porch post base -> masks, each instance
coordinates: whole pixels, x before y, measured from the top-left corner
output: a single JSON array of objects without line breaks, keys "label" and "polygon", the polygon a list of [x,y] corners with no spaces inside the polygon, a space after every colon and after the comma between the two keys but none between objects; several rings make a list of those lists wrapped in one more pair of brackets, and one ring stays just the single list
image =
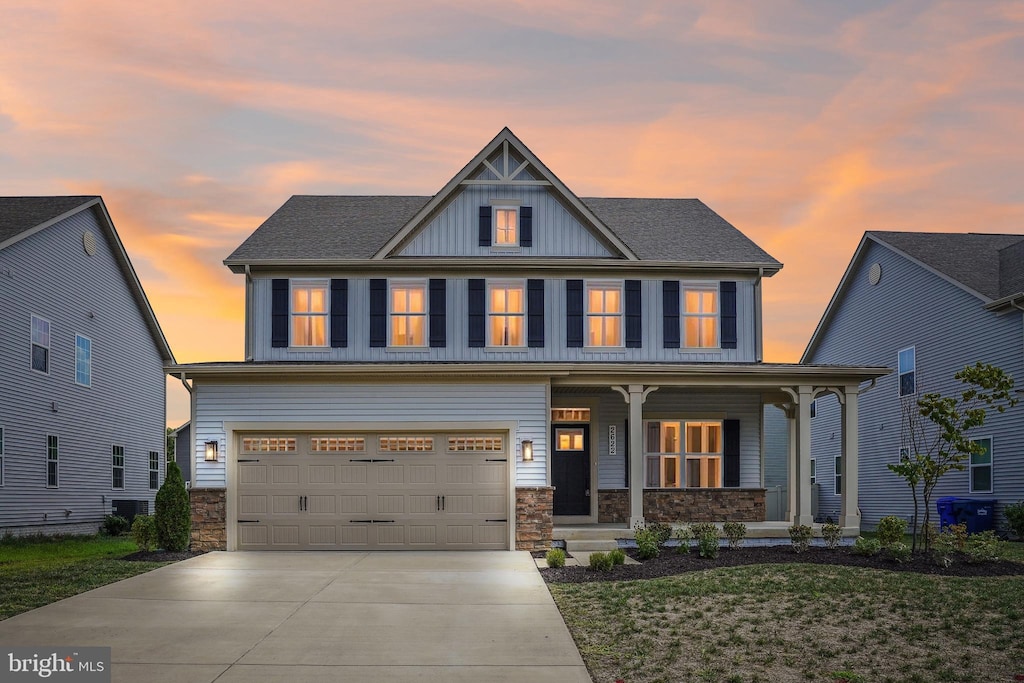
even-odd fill
[{"label": "porch post base", "polygon": [[840,525],[845,528],[851,528],[860,529],[861,521],[860,515],[843,515],[840,520]]},{"label": "porch post base", "polygon": [[809,526],[813,524],[813,515],[800,515],[795,517],[794,524],[800,525],[804,525]]},{"label": "porch post base", "polygon": [[637,517],[631,516],[629,522],[629,524],[631,529],[635,528],[638,524],[645,525],[645,518],[641,516]]}]

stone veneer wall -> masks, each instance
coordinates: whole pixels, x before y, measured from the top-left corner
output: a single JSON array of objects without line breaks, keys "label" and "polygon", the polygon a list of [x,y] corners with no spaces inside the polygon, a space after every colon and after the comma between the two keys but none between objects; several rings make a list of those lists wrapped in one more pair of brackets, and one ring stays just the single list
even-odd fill
[{"label": "stone veneer wall", "polygon": [[[732,521],[753,522],[766,521],[765,489],[758,488],[720,489],[645,490],[643,495],[645,520],[661,522],[719,522]],[[598,494],[599,523],[626,523],[629,519],[629,489],[615,489],[611,490],[600,490]]]},{"label": "stone veneer wall", "polygon": [[553,527],[552,515],[553,497],[553,487],[516,487],[516,513],[515,528],[516,550],[545,550],[551,547]]},{"label": "stone veneer wall", "polygon": [[189,490],[191,509],[191,549],[204,551],[221,550],[226,550],[227,543],[226,524],[226,489],[220,488],[193,488]]}]

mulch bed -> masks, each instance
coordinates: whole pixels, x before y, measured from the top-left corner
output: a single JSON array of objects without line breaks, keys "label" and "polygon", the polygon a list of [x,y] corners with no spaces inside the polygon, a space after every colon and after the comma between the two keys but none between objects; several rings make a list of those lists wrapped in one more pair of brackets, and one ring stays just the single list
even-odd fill
[{"label": "mulch bed", "polygon": [[[1015,575],[1024,575],[1024,563],[1003,560],[980,563],[968,563],[965,557],[958,557],[949,568],[940,567],[929,557],[916,555],[906,562],[898,563],[883,555],[869,556],[855,555],[846,547],[831,550],[823,547],[812,547],[802,553],[795,553],[790,545],[749,547],[734,549],[722,548],[716,559],[701,558],[694,548],[689,554],[675,552],[674,548],[667,548],[657,557],[635,565],[616,566],[612,572],[591,571],[588,567],[541,568],[541,574],[547,583],[579,583],[605,581],[619,581],[656,578],[721,567],[730,567],[757,564],[772,564],[795,563],[838,565],[945,576],[968,577],[985,577]],[[636,559],[635,550],[626,550],[628,555]],[[538,552],[534,557],[544,557],[544,552]]]},{"label": "mulch bed", "polygon": [[160,550],[154,551],[139,551],[123,557],[119,559],[128,561],[147,562],[176,562],[205,554],[206,551],[193,551],[171,552]]}]

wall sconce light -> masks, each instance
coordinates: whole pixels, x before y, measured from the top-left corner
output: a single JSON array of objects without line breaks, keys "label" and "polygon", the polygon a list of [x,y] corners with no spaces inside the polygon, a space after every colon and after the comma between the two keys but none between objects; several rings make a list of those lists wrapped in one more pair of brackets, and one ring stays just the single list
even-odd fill
[{"label": "wall sconce light", "polygon": [[522,440],[522,458],[524,462],[532,462],[534,458],[533,455],[533,444],[532,440]]},{"label": "wall sconce light", "polygon": [[205,461],[218,461],[218,441],[209,441],[205,443]]}]

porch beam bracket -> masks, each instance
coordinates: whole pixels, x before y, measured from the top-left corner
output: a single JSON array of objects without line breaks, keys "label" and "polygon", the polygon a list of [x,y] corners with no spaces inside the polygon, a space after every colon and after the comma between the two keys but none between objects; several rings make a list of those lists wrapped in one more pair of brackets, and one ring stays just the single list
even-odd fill
[{"label": "porch beam bracket", "polygon": [[611,389],[622,395],[624,399],[626,404],[629,404],[630,400],[630,396],[628,391],[622,386],[618,386],[612,385]]},{"label": "porch beam bracket", "polygon": [[648,397],[652,392],[656,391],[660,388],[656,386],[650,386],[643,390],[641,399],[641,403],[645,403]]}]

